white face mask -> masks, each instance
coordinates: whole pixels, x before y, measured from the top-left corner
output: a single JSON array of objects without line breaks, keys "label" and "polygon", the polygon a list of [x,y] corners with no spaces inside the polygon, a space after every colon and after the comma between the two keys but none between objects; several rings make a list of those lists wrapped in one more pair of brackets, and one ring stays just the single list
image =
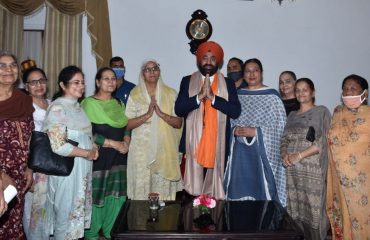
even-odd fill
[{"label": "white face mask", "polygon": [[366,99],[366,98],[361,99],[362,97],[366,92],[366,90],[365,89],[361,95],[353,96],[343,96],[342,94],[342,100],[345,106],[346,106],[351,109],[355,109],[359,107]]}]

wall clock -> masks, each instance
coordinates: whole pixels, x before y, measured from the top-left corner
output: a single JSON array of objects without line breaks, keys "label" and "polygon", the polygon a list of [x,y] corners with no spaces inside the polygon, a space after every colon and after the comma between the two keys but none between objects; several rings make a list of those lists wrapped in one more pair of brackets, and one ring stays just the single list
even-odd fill
[{"label": "wall clock", "polygon": [[188,22],[186,26],[186,33],[188,37],[191,41],[189,43],[190,47],[190,51],[194,54],[196,53],[198,47],[201,43],[205,42],[211,37],[212,33],[212,27],[211,23],[207,20],[207,15],[204,11],[199,9],[200,10],[197,10],[191,15],[192,17]]}]

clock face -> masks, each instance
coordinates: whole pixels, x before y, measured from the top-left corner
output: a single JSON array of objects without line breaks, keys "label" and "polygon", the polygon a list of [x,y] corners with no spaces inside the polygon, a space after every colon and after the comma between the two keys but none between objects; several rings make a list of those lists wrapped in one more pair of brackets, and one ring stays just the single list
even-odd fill
[{"label": "clock face", "polygon": [[206,20],[198,19],[197,19],[193,21],[192,22],[189,27],[189,29],[188,29],[191,36],[195,39],[200,40],[204,39],[208,36],[210,32],[210,28],[209,25]]}]

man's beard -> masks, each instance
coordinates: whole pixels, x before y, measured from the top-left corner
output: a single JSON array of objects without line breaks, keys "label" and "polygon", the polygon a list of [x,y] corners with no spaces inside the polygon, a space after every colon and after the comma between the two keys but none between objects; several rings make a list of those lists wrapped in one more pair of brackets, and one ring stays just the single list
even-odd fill
[{"label": "man's beard", "polygon": [[208,64],[206,64],[202,66],[200,65],[202,64],[198,63],[198,68],[202,75],[205,76],[208,74],[210,75],[208,76],[213,76],[217,71],[218,70],[218,66],[217,65],[215,66]]}]

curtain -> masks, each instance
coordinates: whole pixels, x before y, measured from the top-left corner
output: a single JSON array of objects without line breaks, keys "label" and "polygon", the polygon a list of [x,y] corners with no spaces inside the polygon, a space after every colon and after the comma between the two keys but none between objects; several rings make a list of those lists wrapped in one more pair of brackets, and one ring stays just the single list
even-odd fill
[{"label": "curtain", "polygon": [[[82,13],[86,13],[88,17],[88,31],[91,37],[92,45],[92,52],[96,57],[97,67],[107,66],[112,55],[110,31],[109,16],[108,5],[107,0],[16,0],[18,1],[10,0],[0,0],[0,5],[12,13],[21,16],[23,16],[31,14],[39,8],[45,3],[50,3],[48,4],[62,13],[70,15],[78,15]],[[23,31],[23,20],[21,30]],[[4,24],[0,23],[0,27]],[[4,21],[1,18],[0,21]]]},{"label": "curtain", "polygon": [[22,56],[23,42],[23,16],[19,16],[12,13],[0,7],[0,49],[9,51],[12,53],[20,60]]},{"label": "curtain", "polygon": [[23,44],[23,51],[22,60],[31,59],[35,60],[36,63],[38,67],[43,68],[43,60],[42,62],[43,56],[43,31],[39,30],[33,31],[24,31],[23,34],[24,41]]},{"label": "curtain", "polygon": [[31,14],[36,10],[41,7],[44,2],[44,0],[16,0],[18,1],[10,0],[0,0],[0,5],[1,5],[8,10],[14,14],[22,16],[30,15]]},{"label": "curtain", "polygon": [[87,4],[92,0],[49,0],[46,2],[48,2],[56,9],[62,13],[65,14],[73,16],[74,15],[78,15],[84,12],[85,8],[85,4]]},{"label": "curtain", "polygon": [[46,21],[44,39],[44,69],[48,76],[48,92],[51,97],[58,89],[57,77],[62,68],[69,65],[75,65],[81,68],[82,58],[82,14],[72,16],[61,13],[48,4],[46,5]]},{"label": "curtain", "polygon": [[98,69],[102,67],[109,66],[109,61],[112,57],[111,36],[109,21],[109,16],[108,5],[107,0],[88,0],[88,3],[86,7],[87,21],[87,28],[91,38],[92,51],[96,58],[97,66]]},{"label": "curtain", "polygon": [[[88,5],[91,0],[15,0],[0,0],[0,5],[7,9],[14,14],[23,16],[32,14],[36,10],[41,7],[44,3],[48,3],[52,5],[56,9],[57,9],[62,13],[69,15],[76,15],[82,13],[86,9],[86,5]],[[106,0],[102,0],[102,2],[106,2]]]}]

